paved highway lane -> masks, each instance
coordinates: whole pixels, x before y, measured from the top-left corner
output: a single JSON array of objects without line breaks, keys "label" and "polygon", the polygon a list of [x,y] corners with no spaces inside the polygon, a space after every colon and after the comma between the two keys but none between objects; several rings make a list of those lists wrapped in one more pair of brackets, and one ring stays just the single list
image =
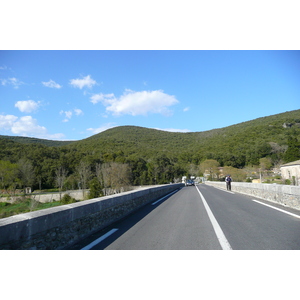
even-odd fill
[{"label": "paved highway lane", "polygon": [[[300,218],[279,211],[254,201],[249,197],[241,194],[231,193],[202,184],[195,187],[186,187],[158,202],[151,203],[140,209],[135,213],[73,246],[72,249],[115,250],[184,250],[210,250],[231,249],[236,250],[269,249],[300,249]],[[300,212],[289,210],[300,216]]]},{"label": "paved highway lane", "polygon": [[[209,206],[233,249],[240,250],[285,250],[300,249],[300,212],[295,210],[283,208],[278,205],[248,196],[237,193],[232,193],[209,186],[201,185],[199,189],[205,198]],[[279,208],[287,212],[296,214],[293,216],[264,205],[264,202],[273,207]]]}]

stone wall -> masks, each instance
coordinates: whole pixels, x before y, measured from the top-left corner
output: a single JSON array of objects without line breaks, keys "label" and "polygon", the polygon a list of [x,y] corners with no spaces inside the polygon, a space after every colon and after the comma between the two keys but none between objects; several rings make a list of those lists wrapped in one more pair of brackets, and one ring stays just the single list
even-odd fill
[{"label": "stone wall", "polygon": [[60,206],[42,210],[18,215],[2,219],[0,219],[0,249],[62,249],[73,244],[83,238],[121,219],[149,202],[156,200],[184,186],[183,184],[171,184],[150,188],[146,188],[136,191],[131,191],[120,194],[97,198],[67,205]]},{"label": "stone wall", "polygon": [[[300,210],[300,186],[281,185],[275,184],[246,183],[240,182],[232,182],[231,189],[233,192],[237,192],[251,196],[266,200],[273,202],[296,209]],[[206,181],[205,184],[217,187],[226,190],[226,182],[220,182]]]},{"label": "stone wall", "polygon": [[[281,171],[281,175],[283,179],[289,179],[291,182],[292,183],[299,186],[300,184],[300,163],[293,165],[292,164],[294,163],[288,163],[288,164],[281,166],[280,171]],[[300,162],[300,161],[298,161],[296,162]]]},{"label": "stone wall", "polygon": [[[73,198],[77,200],[83,200],[84,198],[84,194],[82,190],[71,190],[73,191],[68,191],[59,193],[57,192],[53,193],[37,194],[33,193],[29,194],[26,194],[25,198],[30,198],[39,202],[44,203],[56,201],[60,201],[61,198],[66,194],[70,195]],[[23,196],[13,196],[9,197],[2,197],[0,198],[0,202],[7,202],[12,203],[21,198]],[[85,190],[85,194],[86,194],[90,191],[89,190]]]}]

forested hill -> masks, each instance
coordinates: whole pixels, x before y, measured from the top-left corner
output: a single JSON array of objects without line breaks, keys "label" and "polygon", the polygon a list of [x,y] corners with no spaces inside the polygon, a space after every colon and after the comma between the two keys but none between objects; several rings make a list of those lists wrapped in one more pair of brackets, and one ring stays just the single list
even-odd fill
[{"label": "forested hill", "polygon": [[139,184],[166,183],[189,173],[190,168],[197,168],[199,164],[207,159],[216,160],[222,166],[229,166],[237,168],[242,168],[249,165],[259,165],[261,158],[268,158],[273,166],[300,159],[300,110],[296,110],[253,120],[223,128],[203,132],[181,133],[170,132],[134,126],[126,126],[116,127],[79,141],[50,141],[32,138],[0,136],[0,166],[4,171],[9,167],[13,170],[13,164],[23,166],[25,161],[30,162],[36,178],[43,186],[51,187],[55,186],[55,175],[59,167],[65,167],[69,180],[75,180],[78,166],[83,162],[89,165],[95,172],[96,164],[110,163],[111,162],[129,165],[132,171],[132,184]]},{"label": "forested hill", "polygon": [[66,148],[80,150],[92,154],[99,153],[103,154],[109,159],[114,159],[123,157],[140,157],[147,160],[161,155],[165,155],[170,158],[183,161],[197,164],[204,159],[217,159],[221,165],[226,165],[238,167],[242,167],[249,164],[258,164],[258,160],[263,157],[268,156],[273,157],[274,162],[281,160],[285,161],[293,159],[284,155],[291,140],[300,137],[300,110],[296,110],[249,121],[219,129],[214,129],[209,131],[188,133],[176,133],[134,126],[124,126],[113,128],[95,135],[86,139],[69,144]]},{"label": "forested hill", "polygon": [[0,140],[4,140],[5,139],[15,142],[23,144],[39,144],[47,146],[62,146],[67,145],[73,142],[74,141],[63,141],[51,140],[43,139],[28,137],[16,136],[12,136],[0,135]]}]

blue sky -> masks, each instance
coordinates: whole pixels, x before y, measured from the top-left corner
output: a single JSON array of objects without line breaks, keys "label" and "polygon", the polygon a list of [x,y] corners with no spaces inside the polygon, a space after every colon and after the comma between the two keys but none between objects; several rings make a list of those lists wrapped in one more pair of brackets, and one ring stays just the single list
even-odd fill
[{"label": "blue sky", "polygon": [[115,126],[133,125],[170,131],[187,132],[203,131],[219,128],[262,117],[300,108],[300,51],[294,51],[121,51],[100,50],[96,51],[18,51],[0,51],[0,134],[63,140],[79,140]]}]

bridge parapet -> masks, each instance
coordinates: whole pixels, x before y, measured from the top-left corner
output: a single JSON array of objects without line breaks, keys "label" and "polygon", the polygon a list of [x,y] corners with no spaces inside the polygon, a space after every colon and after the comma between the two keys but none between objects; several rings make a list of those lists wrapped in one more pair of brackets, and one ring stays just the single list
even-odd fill
[{"label": "bridge parapet", "polygon": [[120,194],[97,198],[80,202],[22,214],[2,219],[0,219],[0,249],[46,249],[50,250],[58,249],[62,249],[73,244],[92,233],[102,229],[107,226],[121,219],[149,202],[156,200],[183,186],[183,184],[169,184],[133,191],[125,192]]},{"label": "bridge parapet", "polygon": [[[251,196],[266,200],[296,209],[300,210],[300,186],[281,185],[275,184],[253,183],[236,182],[232,182],[231,186],[231,190],[237,192]],[[226,190],[226,183],[224,182],[205,181],[205,184],[217,187]]]}]

